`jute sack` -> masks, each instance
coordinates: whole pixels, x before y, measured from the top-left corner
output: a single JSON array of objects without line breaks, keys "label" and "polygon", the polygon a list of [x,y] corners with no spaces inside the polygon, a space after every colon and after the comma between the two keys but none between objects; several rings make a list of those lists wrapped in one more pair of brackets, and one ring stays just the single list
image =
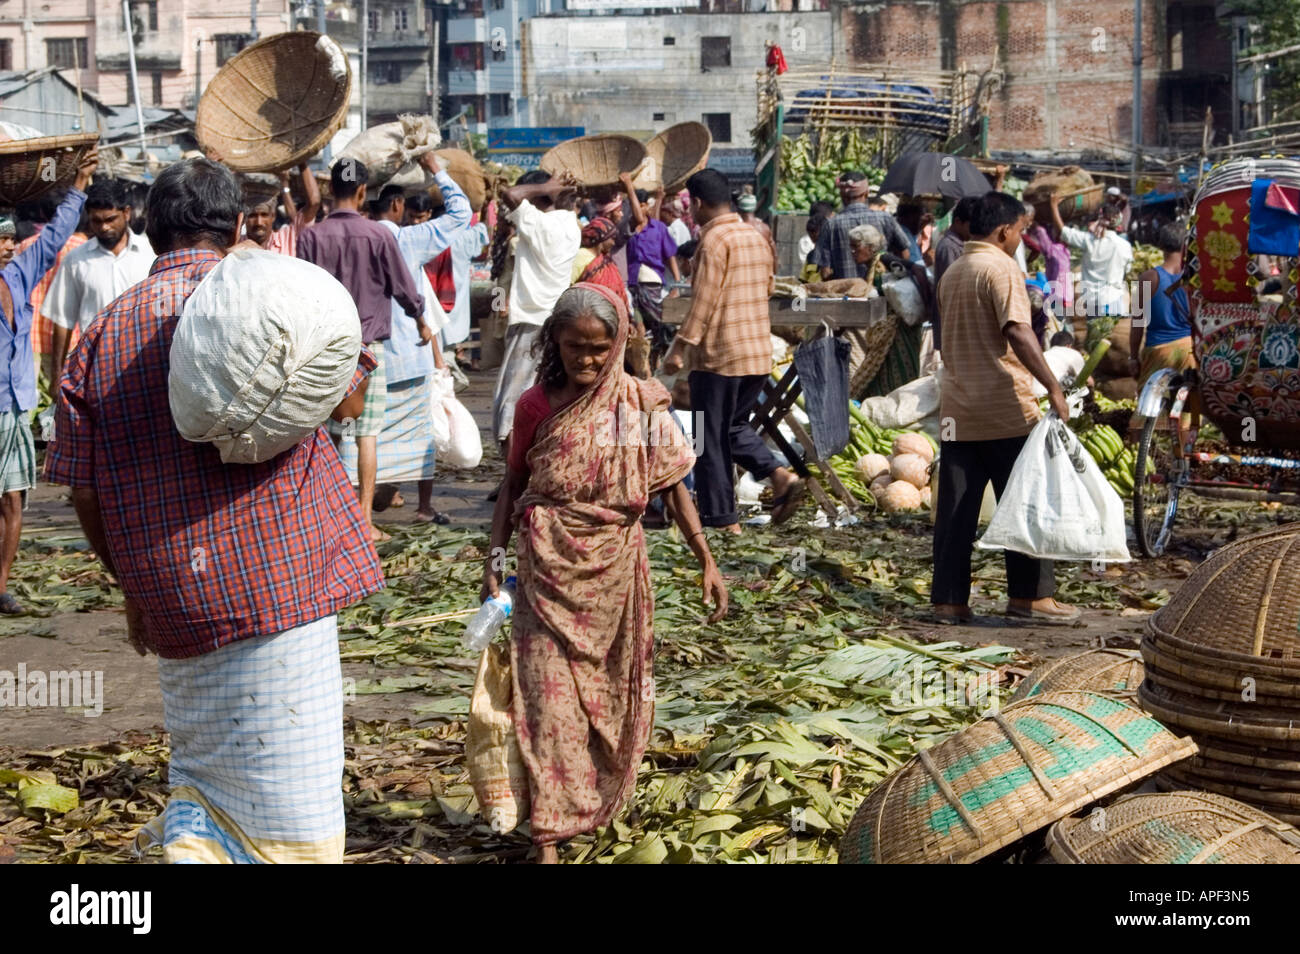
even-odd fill
[{"label": "jute sack", "polygon": [[529,780],[517,739],[512,711],[513,689],[509,644],[496,642],[488,645],[481,657],[471,700],[466,747],[466,758],[472,784],[483,816],[498,834],[511,831],[530,814]]}]

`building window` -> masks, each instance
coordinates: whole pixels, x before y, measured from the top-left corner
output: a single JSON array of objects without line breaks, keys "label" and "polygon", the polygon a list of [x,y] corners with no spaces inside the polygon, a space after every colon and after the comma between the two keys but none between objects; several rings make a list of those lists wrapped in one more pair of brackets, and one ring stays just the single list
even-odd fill
[{"label": "building window", "polygon": [[663,39],[663,46],[675,46],[675,37],[669,36],[665,36]]},{"label": "building window", "polygon": [[393,11],[393,27],[395,31],[402,32],[409,30],[409,15],[406,8],[398,8]]},{"label": "building window", "polygon": [[160,72],[152,72],[151,76],[152,86],[152,104],[159,107],[163,105],[163,74]]},{"label": "building window", "polygon": [[491,94],[491,115],[495,117],[509,117],[512,113],[511,93],[501,93],[499,94]]},{"label": "building window", "polygon": [[705,36],[700,38],[701,62],[701,67],[705,69],[731,67],[731,38],[727,36]]},{"label": "building window", "polygon": [[458,70],[468,70],[473,71],[483,69],[484,55],[483,57],[484,44],[456,44],[449,47],[451,54],[451,68]]},{"label": "building window", "polygon": [[376,33],[382,31],[382,11],[372,8],[368,12],[367,24],[369,32]]},{"label": "building window", "polygon": [[247,45],[248,39],[247,34],[218,34],[213,37],[216,47],[216,58],[218,67],[222,66],[230,59]]},{"label": "building window", "polygon": [[46,39],[46,55],[47,65],[56,68],[74,68],[87,66],[87,40],[83,38]]},{"label": "building window", "polygon": [[141,39],[146,32],[156,33],[158,29],[158,13],[156,0],[134,0],[131,4],[131,31],[134,38]]},{"label": "building window", "polygon": [[0,39],[0,71],[7,71],[12,70],[12,41],[9,39]]},{"label": "building window", "polygon": [[493,62],[503,62],[507,60],[507,49],[504,45],[499,48],[494,44],[491,50],[491,57]]},{"label": "building window", "polygon": [[664,121],[665,117],[665,113],[661,112],[657,112],[652,114],[652,121],[656,122],[660,122]]},{"label": "building window", "polygon": [[504,0],[491,0],[491,8],[494,10],[500,10],[504,9]]},{"label": "building window", "polygon": [[379,85],[398,84],[403,81],[402,66],[401,62],[371,62],[369,72],[371,81]]},{"label": "building window", "polygon": [[714,142],[729,142],[731,138],[731,113],[713,113],[711,114],[703,114],[703,122],[708,128]]}]

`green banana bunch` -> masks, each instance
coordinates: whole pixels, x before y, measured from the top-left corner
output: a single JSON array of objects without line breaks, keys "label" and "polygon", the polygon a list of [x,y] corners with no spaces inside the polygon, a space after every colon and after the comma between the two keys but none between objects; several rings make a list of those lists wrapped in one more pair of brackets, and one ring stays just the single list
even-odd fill
[{"label": "green banana bunch", "polygon": [[1103,470],[1120,456],[1125,449],[1122,437],[1109,425],[1099,424],[1081,432],[1078,436],[1085,448]]},{"label": "green banana bunch", "polygon": [[1103,471],[1109,483],[1122,497],[1129,495],[1133,492],[1135,481],[1136,450],[1130,447],[1125,449],[1108,468]]}]

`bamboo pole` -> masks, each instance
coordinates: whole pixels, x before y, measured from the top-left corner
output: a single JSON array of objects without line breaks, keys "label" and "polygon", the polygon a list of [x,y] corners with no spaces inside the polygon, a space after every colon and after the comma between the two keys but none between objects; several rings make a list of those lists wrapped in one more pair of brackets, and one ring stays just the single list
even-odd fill
[{"label": "bamboo pole", "polygon": [[78,103],[78,129],[82,132],[86,131],[84,112],[84,102],[82,85],[81,80],[81,66],[79,56],[78,45],[75,41],[72,43],[74,63],[74,74],[76,82],[76,87]]}]

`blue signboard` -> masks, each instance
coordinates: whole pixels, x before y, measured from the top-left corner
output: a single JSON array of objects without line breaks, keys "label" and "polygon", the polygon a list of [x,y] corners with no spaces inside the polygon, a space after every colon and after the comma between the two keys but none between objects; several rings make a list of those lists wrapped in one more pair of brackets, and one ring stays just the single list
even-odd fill
[{"label": "blue signboard", "polygon": [[517,128],[489,128],[487,135],[487,152],[543,152],[565,141],[584,135],[585,131],[583,127],[521,127]]}]

